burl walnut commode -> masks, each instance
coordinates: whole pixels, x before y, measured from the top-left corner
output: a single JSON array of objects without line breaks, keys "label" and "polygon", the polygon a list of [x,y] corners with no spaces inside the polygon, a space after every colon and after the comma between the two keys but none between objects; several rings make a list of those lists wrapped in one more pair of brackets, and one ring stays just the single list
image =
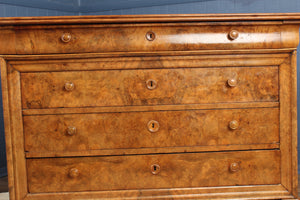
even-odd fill
[{"label": "burl walnut commode", "polygon": [[157,15],[115,16],[42,17],[0,18],[0,61],[10,197],[11,200],[141,200],[225,199],[297,199],[297,147],[296,50],[299,38],[300,13],[284,14]]}]

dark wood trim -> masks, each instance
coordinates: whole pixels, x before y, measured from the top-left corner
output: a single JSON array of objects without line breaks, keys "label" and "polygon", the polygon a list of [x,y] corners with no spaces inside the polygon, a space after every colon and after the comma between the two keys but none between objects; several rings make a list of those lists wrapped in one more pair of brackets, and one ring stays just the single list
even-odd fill
[{"label": "dark wood trim", "polygon": [[68,16],[60,17],[62,16],[42,17],[12,17],[2,18],[0,21],[0,25],[8,25],[49,24],[76,24],[105,23],[142,23],[165,22],[221,22],[225,21],[230,22],[234,22],[247,21],[251,22],[262,21],[278,21],[284,23],[292,23],[299,24],[300,17],[300,13],[272,13],[258,14],[255,13],[251,14],[176,14],[172,15],[168,14],[164,15],[123,15],[91,16]]}]

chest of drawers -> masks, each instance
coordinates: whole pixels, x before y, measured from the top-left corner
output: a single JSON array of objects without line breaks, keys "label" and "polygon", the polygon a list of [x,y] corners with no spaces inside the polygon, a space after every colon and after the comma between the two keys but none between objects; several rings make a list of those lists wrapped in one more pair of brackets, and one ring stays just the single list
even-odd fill
[{"label": "chest of drawers", "polygon": [[297,170],[296,49],[298,42],[300,14],[236,14],[232,15],[182,15],[106,16],[19,18],[1,18],[0,23],[0,41],[2,94],[5,124],[10,200],[62,200],[157,199],[297,199]]}]

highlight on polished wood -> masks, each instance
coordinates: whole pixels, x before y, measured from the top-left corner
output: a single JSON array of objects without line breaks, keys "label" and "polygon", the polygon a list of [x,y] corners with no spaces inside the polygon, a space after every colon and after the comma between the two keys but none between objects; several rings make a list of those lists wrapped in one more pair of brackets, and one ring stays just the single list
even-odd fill
[{"label": "highlight on polished wood", "polygon": [[276,14],[163,15],[48,17],[0,18],[0,60],[10,200],[41,200],[154,199],[298,199],[297,149],[296,49],[299,42],[300,13],[285,14]]}]

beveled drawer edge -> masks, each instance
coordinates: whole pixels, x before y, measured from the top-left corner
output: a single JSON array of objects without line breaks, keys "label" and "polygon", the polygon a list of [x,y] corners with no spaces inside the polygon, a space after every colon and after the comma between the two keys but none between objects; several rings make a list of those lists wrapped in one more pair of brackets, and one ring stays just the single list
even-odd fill
[{"label": "beveled drawer edge", "polygon": [[31,151],[29,152],[25,152],[25,158],[38,158],[61,157],[67,157],[90,156],[100,156],[123,155],[141,155],[152,154],[179,153],[210,152],[234,151],[238,150],[242,151],[243,150],[262,150],[279,149],[279,143],[274,143],[272,144],[260,144],[238,145],[230,145],[200,146],[178,147],[173,147],[151,148],[147,148],[115,149],[107,149],[76,151],[63,151],[57,152],[53,151],[45,152],[35,152]]},{"label": "beveled drawer edge", "polygon": [[142,199],[146,200],[155,199],[189,199],[208,199],[212,198],[231,199],[241,199],[241,197],[248,199],[258,199],[258,197],[264,199],[286,199],[294,198],[283,186],[279,184],[280,185],[273,185],[237,186],[215,187],[186,188],[160,189],[152,190],[154,189],[134,190],[119,190],[107,192],[108,191],[90,192],[73,192],[71,193],[67,192],[55,193],[33,194],[27,194],[24,200],[53,200],[62,199],[66,200],[70,199],[79,200],[88,197],[88,199],[96,199],[107,200],[112,199],[117,200]]},{"label": "beveled drawer edge", "polygon": [[[37,62],[43,62],[46,60],[51,59],[50,63],[54,59],[59,59],[63,60],[68,59],[72,59],[95,58],[116,58],[125,57],[123,58],[130,57],[142,57],[165,56],[189,56],[206,55],[217,56],[222,55],[226,55],[230,56],[230,54],[241,54],[241,57],[248,53],[251,56],[270,56],[266,54],[271,54],[273,58],[276,57],[286,58],[290,55],[288,54],[298,48],[282,48],[278,49],[251,49],[229,50],[210,50],[188,51],[167,51],[145,52],[117,52],[95,53],[83,53],[55,54],[51,54],[21,55],[0,55],[0,57],[4,58],[5,60],[10,61],[10,64],[21,64],[27,61],[36,63],[36,60],[41,60]],[[275,54],[273,53],[282,53],[280,54]],[[256,55],[251,55],[252,54],[258,54]]]},{"label": "beveled drawer edge", "polygon": [[275,60],[271,60],[275,58],[269,57],[260,57],[248,59],[245,63],[246,58],[232,58],[211,58],[207,59],[195,58],[189,59],[185,58],[181,59],[176,59],[174,56],[174,59],[161,59],[157,58],[152,60],[132,60],[134,59],[122,60],[99,61],[83,60],[76,60],[75,62],[65,61],[60,63],[56,63],[52,59],[52,63],[34,63],[26,64],[24,63],[11,65],[14,69],[22,73],[31,73],[54,72],[91,71],[110,70],[139,70],[168,69],[197,69],[204,68],[208,69],[219,68],[248,67],[276,67],[284,62],[285,58],[276,58]]},{"label": "beveled drawer edge", "polygon": [[76,108],[72,107],[68,108],[61,108],[39,109],[23,109],[22,112],[23,115],[46,115],[69,114],[77,114],[96,113],[119,112],[135,112],[158,111],[166,111],[189,110],[200,110],[205,109],[203,110],[214,109],[228,109],[251,108],[270,108],[279,107],[279,102],[245,102],[241,103],[222,103],[200,104],[196,104],[174,105],[165,105],[143,106],[119,106],[97,107],[86,107]]}]

